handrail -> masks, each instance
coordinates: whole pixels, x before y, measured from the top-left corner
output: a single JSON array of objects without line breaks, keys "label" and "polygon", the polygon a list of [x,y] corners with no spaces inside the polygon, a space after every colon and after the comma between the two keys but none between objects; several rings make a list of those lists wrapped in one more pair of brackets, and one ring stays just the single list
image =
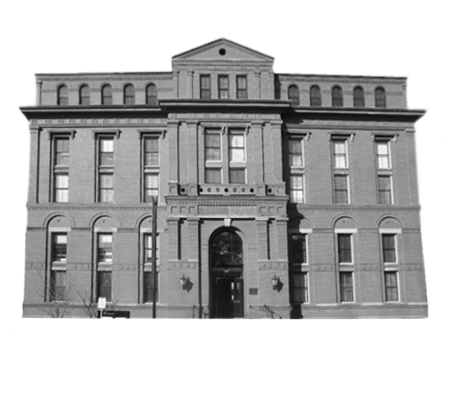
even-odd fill
[{"label": "handrail", "polygon": [[[199,306],[195,305],[193,305],[193,313],[192,318],[196,319],[195,318],[196,314],[195,312],[197,308],[198,311],[200,308]],[[205,313],[204,308],[206,307],[201,307],[201,311],[203,316],[207,316],[210,314],[206,312]]]},{"label": "handrail", "polygon": [[276,312],[272,310],[269,306],[265,305],[259,306],[255,306],[249,305],[250,310],[251,309],[255,309],[256,311],[267,312],[273,320],[274,318],[275,320],[274,315],[278,316],[278,319],[282,319],[282,316]]}]

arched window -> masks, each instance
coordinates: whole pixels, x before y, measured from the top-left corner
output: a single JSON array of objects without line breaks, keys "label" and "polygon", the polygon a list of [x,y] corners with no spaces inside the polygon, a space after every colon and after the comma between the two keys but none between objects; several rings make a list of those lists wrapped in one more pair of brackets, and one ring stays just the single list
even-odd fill
[{"label": "arched window", "polygon": [[343,105],[343,99],[342,88],[339,86],[334,86],[332,89],[332,106],[335,107],[342,107]]},{"label": "arched window", "polygon": [[291,103],[291,104],[293,107],[297,107],[300,105],[299,90],[297,86],[295,85],[291,85],[288,89],[288,98]]},{"label": "arched window", "polygon": [[380,87],[379,87],[375,89],[375,107],[380,108],[386,108],[386,93],[384,88]]},{"label": "arched window", "polygon": [[319,86],[317,85],[315,85],[310,88],[310,102],[312,107],[316,106],[320,107],[321,105],[321,91]]},{"label": "arched window", "polygon": [[133,85],[131,84],[127,84],[124,88],[124,104],[127,105],[134,105],[135,103],[135,89]]},{"label": "arched window", "polygon": [[89,105],[90,103],[90,87],[87,85],[82,85],[79,90],[79,104],[82,105]]},{"label": "arched window", "polygon": [[146,89],[146,104],[149,105],[157,105],[158,101],[157,100],[157,88],[155,84],[152,83],[148,85]]},{"label": "arched window", "polygon": [[365,107],[365,103],[364,92],[363,88],[359,86],[358,86],[354,88],[353,93],[354,107],[362,108]]},{"label": "arched window", "polygon": [[63,85],[62,85],[58,88],[57,97],[57,104],[60,105],[68,105],[68,90],[67,86]]},{"label": "arched window", "polygon": [[108,84],[106,84],[102,87],[101,96],[101,104],[104,105],[112,105],[113,103],[113,99],[112,95],[113,93],[112,86]]},{"label": "arched window", "polygon": [[219,268],[242,267],[243,261],[243,256],[242,241],[239,236],[239,235],[234,232],[228,231],[222,231],[214,237],[211,244],[212,260],[212,268]]}]

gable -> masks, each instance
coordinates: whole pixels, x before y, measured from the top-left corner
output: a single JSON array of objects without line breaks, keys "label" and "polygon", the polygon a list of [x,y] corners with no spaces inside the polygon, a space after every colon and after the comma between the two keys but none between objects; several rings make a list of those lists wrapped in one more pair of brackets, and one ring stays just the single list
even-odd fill
[{"label": "gable", "polygon": [[184,62],[195,61],[199,62],[212,61],[220,61],[224,62],[228,61],[233,62],[238,60],[254,62],[273,63],[274,58],[226,39],[220,39],[198,47],[183,53],[177,55],[172,58],[173,62],[178,62],[176,61]]}]

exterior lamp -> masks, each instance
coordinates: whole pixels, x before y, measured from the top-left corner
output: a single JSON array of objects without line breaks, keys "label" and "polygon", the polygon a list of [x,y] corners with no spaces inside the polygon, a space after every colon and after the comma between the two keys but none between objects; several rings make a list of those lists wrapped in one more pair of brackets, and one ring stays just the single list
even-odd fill
[{"label": "exterior lamp", "polygon": [[280,280],[280,278],[275,275],[274,275],[271,281],[272,283],[273,290],[278,290],[276,291],[280,292],[283,286],[283,284]]},{"label": "exterior lamp", "polygon": [[187,278],[183,275],[180,279],[180,284],[183,290],[185,290],[188,292],[190,291],[193,285],[188,276]]}]

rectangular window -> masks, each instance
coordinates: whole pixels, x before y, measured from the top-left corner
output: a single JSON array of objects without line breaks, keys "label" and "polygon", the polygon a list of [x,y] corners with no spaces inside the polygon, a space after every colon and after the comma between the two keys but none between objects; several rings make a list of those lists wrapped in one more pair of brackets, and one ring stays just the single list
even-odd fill
[{"label": "rectangular window", "polygon": [[98,298],[102,297],[106,298],[106,302],[111,302],[112,298],[112,272],[110,271],[100,271],[98,272],[97,273],[97,292]]},{"label": "rectangular window", "polygon": [[341,302],[352,302],[354,301],[353,290],[353,273],[351,272],[341,272],[339,273],[340,283],[340,298]]},{"label": "rectangular window", "polygon": [[[154,292],[153,288],[154,286],[153,277],[153,273],[151,272],[146,272],[148,271],[144,272],[144,292],[143,290],[144,298],[144,303],[153,303],[153,298]],[[156,302],[160,301],[159,300],[158,281],[158,271],[156,274]]]},{"label": "rectangular window", "polygon": [[385,291],[386,301],[397,301],[399,300],[398,295],[398,285],[397,272],[393,271],[386,271],[384,272],[385,280]]},{"label": "rectangular window", "polygon": [[352,235],[350,234],[339,234],[337,235],[338,245],[338,262],[341,263],[352,263]]},{"label": "rectangular window", "polygon": [[67,234],[58,233],[54,233],[52,236],[52,262],[67,262]]},{"label": "rectangular window", "polygon": [[67,173],[55,173],[54,178],[54,201],[59,203],[62,202],[68,202],[69,186],[69,177]]},{"label": "rectangular window", "polygon": [[335,138],[332,142],[333,156],[333,165],[335,169],[343,169],[348,168],[347,140],[343,139],[336,140]]},{"label": "rectangular window", "polygon": [[220,131],[209,131],[205,136],[205,161],[221,161],[221,136]]},{"label": "rectangular window", "polygon": [[219,98],[220,99],[228,99],[229,97],[229,79],[227,75],[219,75],[218,78]]},{"label": "rectangular window", "polygon": [[[147,264],[151,264],[152,262],[152,234],[145,234],[144,237],[144,263]],[[156,242],[156,264],[159,265],[159,236],[157,233]]]},{"label": "rectangular window", "polygon": [[159,138],[157,137],[148,137],[144,139],[144,164],[146,167],[157,166],[159,165]]},{"label": "rectangular window", "polygon": [[245,168],[233,168],[229,170],[229,183],[234,184],[244,184],[246,183],[245,172]]},{"label": "rectangular window", "polygon": [[145,202],[150,202],[152,197],[158,197],[159,191],[159,175],[156,173],[147,173],[149,174],[145,174],[145,178],[144,199]]},{"label": "rectangular window", "polygon": [[109,234],[99,234],[98,237],[98,254],[97,256],[98,262],[111,263],[112,263],[112,234],[107,233]]},{"label": "rectangular window", "polygon": [[100,156],[99,165],[102,167],[109,166],[113,166],[114,164],[114,140],[111,138],[107,138],[103,139],[100,139]]},{"label": "rectangular window", "polygon": [[292,257],[292,261],[294,265],[298,265],[307,264],[307,249],[306,234],[293,234],[291,235]]},{"label": "rectangular window", "polygon": [[53,270],[51,273],[51,286],[50,284],[51,290],[50,297],[52,301],[64,301],[66,296],[66,271],[60,271]]},{"label": "rectangular window", "polygon": [[56,138],[55,141],[55,166],[68,166],[69,164],[69,138]]},{"label": "rectangular window", "polygon": [[386,263],[397,263],[396,246],[396,235],[394,234],[382,234],[382,240],[383,258],[383,262]]},{"label": "rectangular window", "polygon": [[236,131],[231,131],[229,137],[229,158],[230,162],[245,162],[245,141],[244,134]]},{"label": "rectangular window", "polygon": [[211,99],[211,82],[210,75],[200,75],[200,98],[203,99]]},{"label": "rectangular window", "polygon": [[391,180],[391,176],[378,176],[377,178],[378,194],[378,204],[392,204],[392,199]]},{"label": "rectangular window", "polygon": [[303,152],[303,140],[301,139],[290,139],[289,142],[289,166],[292,167],[300,167],[300,168],[304,167]]},{"label": "rectangular window", "polygon": [[222,182],[222,172],[220,168],[205,168],[205,183],[212,184],[221,184]]},{"label": "rectangular window", "polygon": [[100,189],[100,194],[99,201],[102,202],[113,202],[114,200],[114,175],[111,173],[100,173],[99,177]]},{"label": "rectangular window", "polygon": [[376,144],[377,167],[379,169],[391,169],[390,150],[390,145],[389,141],[377,141]]},{"label": "rectangular window", "polygon": [[290,178],[290,194],[291,202],[296,203],[304,203],[304,186],[303,175],[292,175]]},{"label": "rectangular window", "polygon": [[248,95],[247,90],[247,76],[245,75],[237,75],[236,79],[237,95],[237,99],[247,99]]},{"label": "rectangular window", "polygon": [[309,301],[308,296],[308,278],[307,273],[303,272],[294,272],[293,277],[293,302],[297,304],[306,303]]},{"label": "rectangular window", "polygon": [[346,175],[334,175],[334,203],[339,204],[348,204],[349,202],[348,189],[348,176]]}]

